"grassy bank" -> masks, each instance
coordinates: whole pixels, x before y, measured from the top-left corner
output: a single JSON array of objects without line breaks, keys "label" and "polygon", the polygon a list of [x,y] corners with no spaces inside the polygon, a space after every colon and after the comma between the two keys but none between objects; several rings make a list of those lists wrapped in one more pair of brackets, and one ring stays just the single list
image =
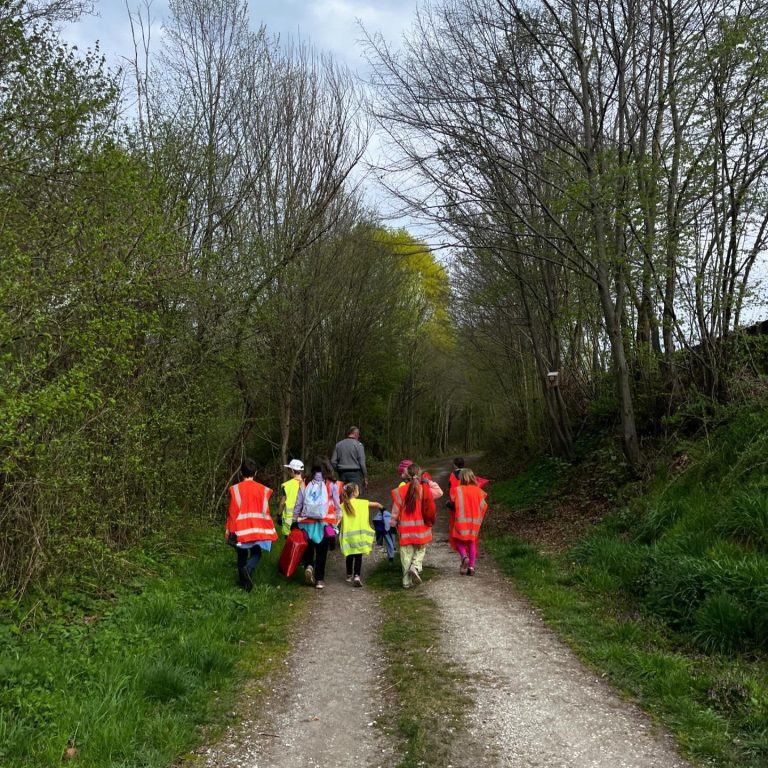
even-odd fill
[{"label": "grassy bank", "polygon": [[[384,562],[367,580],[367,586],[381,590],[382,623],[381,640],[385,650],[393,704],[389,719],[404,744],[404,758],[397,768],[414,768],[427,765],[449,765],[454,733],[461,729],[465,712],[471,701],[463,692],[467,682],[464,673],[447,659],[439,645],[440,625],[436,604],[419,588],[402,590],[400,562],[393,565]],[[433,569],[425,568],[422,575],[426,582],[435,575]]]},{"label": "grassy bank", "polygon": [[[725,415],[696,438],[680,439],[657,463],[648,481],[616,488],[611,512],[578,541],[557,549],[530,537],[528,542],[501,532],[501,524],[487,543],[502,568],[585,660],[606,673],[621,690],[635,698],[674,733],[685,754],[701,763],[733,768],[756,768],[768,765],[768,514],[766,469],[768,441],[768,411],[762,407]],[[589,499],[570,493],[588,475],[602,477],[600,463],[555,471],[545,462],[538,462],[514,480],[501,483],[493,491],[500,517],[508,516],[508,529],[515,530],[515,519],[540,519],[540,528],[522,525],[523,532],[545,530],[552,512],[569,504],[588,515]],[[615,466],[607,466],[605,474],[615,473]]]},{"label": "grassy bank", "polygon": [[167,767],[205,739],[213,739],[234,707],[239,686],[246,677],[260,675],[277,663],[287,646],[288,629],[302,601],[299,588],[278,576],[275,565],[279,547],[261,560],[250,595],[235,586],[234,553],[224,543],[218,527],[197,529],[173,544],[174,555],[163,545],[130,554],[125,571],[133,574],[128,582],[113,571],[111,581],[88,586],[76,580],[53,596],[32,596],[22,604],[4,600],[0,642],[0,763],[6,768],[59,766],[68,745],[76,750],[72,764],[89,768]]}]

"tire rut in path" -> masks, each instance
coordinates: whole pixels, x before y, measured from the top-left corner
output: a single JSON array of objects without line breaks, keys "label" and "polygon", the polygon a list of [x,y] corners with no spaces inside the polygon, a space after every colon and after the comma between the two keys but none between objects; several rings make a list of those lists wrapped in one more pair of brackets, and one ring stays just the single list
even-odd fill
[{"label": "tire rut in path", "polygon": [[485,743],[486,759],[467,762],[454,761],[454,768],[482,765],[521,768],[684,768],[690,766],[677,755],[671,738],[653,725],[647,715],[582,665],[569,648],[544,623],[533,608],[517,594],[488,557],[480,556],[475,577],[459,575],[459,555],[448,547],[446,513],[439,514],[426,562],[440,571],[440,576],[423,587],[439,607],[444,630],[442,646],[461,662],[470,676],[475,704],[466,717],[468,743]]},{"label": "tire rut in path", "polygon": [[[338,549],[329,554],[324,590],[314,590],[305,614],[292,639],[292,650],[279,673],[273,673],[267,681],[264,693],[247,693],[238,705],[244,719],[242,723],[229,731],[225,740],[200,751],[201,765],[210,768],[370,768],[396,765],[395,751],[376,724],[384,711],[382,690],[384,686],[383,655],[377,643],[378,619],[378,597],[365,588],[355,588],[344,580],[344,559]],[[364,559],[363,576],[374,567],[374,554]]]}]

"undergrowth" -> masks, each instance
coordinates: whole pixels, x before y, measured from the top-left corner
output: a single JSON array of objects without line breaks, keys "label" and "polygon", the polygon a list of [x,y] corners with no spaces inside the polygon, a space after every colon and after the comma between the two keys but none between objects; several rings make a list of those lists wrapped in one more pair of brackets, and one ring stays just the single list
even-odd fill
[{"label": "undergrowth", "polygon": [[495,482],[492,487],[494,501],[505,505],[511,508],[526,508],[533,507],[545,500],[570,468],[569,463],[554,457],[543,456],[537,458],[527,467],[512,479]]},{"label": "undergrowth", "polygon": [[21,605],[10,599],[3,600],[3,622],[0,628],[0,763],[5,768],[42,768],[61,765],[62,755],[69,745],[76,750],[72,764],[82,768],[166,768],[198,744],[205,734],[211,738],[223,725],[233,706],[238,686],[246,676],[258,676],[274,665],[286,648],[291,616],[302,597],[296,587],[277,575],[275,564],[279,549],[264,556],[255,574],[253,591],[248,595],[235,585],[234,552],[223,544],[219,529],[196,529],[173,543],[177,554],[170,555],[161,547],[132,554],[133,562],[141,561],[145,576],[122,584],[118,572],[110,585],[100,585],[97,596],[74,580],[56,595],[29,595]]},{"label": "undergrowth", "polygon": [[[644,489],[636,483],[619,491],[616,509],[585,538],[560,555],[544,556],[536,547],[509,536],[499,536],[488,542],[500,565],[566,637],[581,656],[608,674],[620,688],[637,698],[670,728],[688,756],[728,768],[756,768],[768,764],[768,479],[768,409],[753,407],[723,415],[715,426],[676,444],[670,455],[660,459]],[[568,493],[569,473],[544,473],[534,464],[515,491],[515,479],[493,494],[494,503],[528,504],[533,486],[540,505],[555,494],[561,498]]]}]

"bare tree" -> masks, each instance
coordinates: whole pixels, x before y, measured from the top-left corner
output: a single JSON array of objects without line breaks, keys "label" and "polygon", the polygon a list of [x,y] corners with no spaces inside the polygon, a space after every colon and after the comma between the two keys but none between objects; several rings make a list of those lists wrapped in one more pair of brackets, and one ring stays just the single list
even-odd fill
[{"label": "bare tree", "polygon": [[[231,446],[229,461],[234,463],[256,423],[263,392],[261,361],[255,361],[251,349],[275,324],[269,313],[285,304],[275,300],[275,291],[288,290],[289,266],[311,261],[331,238],[345,208],[336,203],[350,193],[350,175],[366,147],[367,132],[356,86],[348,72],[306,46],[283,46],[268,37],[265,30],[249,31],[246,5],[239,0],[176,0],[170,4],[171,15],[159,65],[148,74],[145,63],[135,62],[136,78],[144,97],[142,111],[147,155],[167,179],[172,205],[184,215],[181,223],[187,236],[189,269],[196,282],[194,323],[201,356],[215,360],[219,349],[233,349],[226,362],[242,399],[242,419]],[[281,410],[284,429],[291,419],[284,402]],[[313,319],[298,333],[305,338],[313,331]],[[287,435],[282,434],[282,452],[286,451]],[[284,386],[290,391],[290,369]]]},{"label": "bare tree", "polygon": [[[762,251],[767,227],[762,203],[765,174],[764,79],[756,52],[766,30],[764,9],[741,3],[663,2],[547,0],[535,5],[507,0],[450,0],[421,12],[397,54],[378,38],[368,41],[379,98],[376,113],[398,152],[399,162],[386,169],[396,181],[390,186],[413,211],[439,224],[471,253],[480,249],[497,254],[506,271],[525,281],[515,290],[527,319],[524,299],[534,297],[569,314],[567,271],[592,284],[601,318],[579,318],[570,329],[556,323],[530,352],[544,362],[556,362],[558,345],[586,354],[601,347],[600,334],[607,338],[618,397],[624,452],[633,467],[641,464],[634,400],[635,383],[663,357],[668,385],[674,386],[673,356],[676,345],[686,344],[711,378],[723,364],[712,354],[737,319],[740,297],[747,295],[752,268]],[[545,266],[531,271],[533,261]]]}]

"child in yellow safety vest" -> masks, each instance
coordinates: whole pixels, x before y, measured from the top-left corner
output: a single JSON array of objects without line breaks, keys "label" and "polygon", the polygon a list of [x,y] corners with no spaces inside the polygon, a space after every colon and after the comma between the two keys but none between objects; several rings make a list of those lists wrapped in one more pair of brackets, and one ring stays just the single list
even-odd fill
[{"label": "child in yellow safety vest", "polygon": [[356,587],[362,587],[361,577],[362,557],[372,551],[375,535],[374,530],[370,522],[369,509],[383,510],[381,503],[358,498],[361,490],[355,482],[344,484],[341,497],[342,519],[341,523],[340,546],[342,552],[346,558],[346,581],[351,583]]},{"label": "child in yellow safety vest", "polygon": [[288,464],[283,466],[290,471],[291,477],[286,481],[281,484],[279,493],[278,512],[277,520],[283,535],[287,536],[290,532],[293,521],[294,511],[299,491],[303,486],[303,481],[302,474],[304,470],[304,466],[303,462],[297,459],[292,459]]}]

